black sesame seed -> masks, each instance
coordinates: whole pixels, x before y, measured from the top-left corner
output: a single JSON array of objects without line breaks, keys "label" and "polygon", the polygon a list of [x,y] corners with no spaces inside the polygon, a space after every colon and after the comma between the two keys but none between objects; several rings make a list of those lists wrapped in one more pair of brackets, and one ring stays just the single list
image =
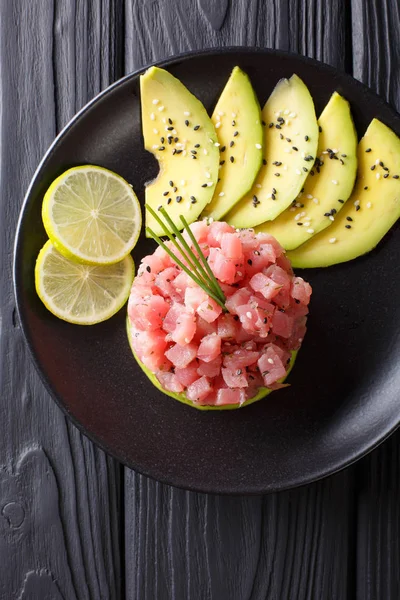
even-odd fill
[{"label": "black sesame seed", "polygon": [[157,149],[160,151],[164,151],[165,149],[165,147],[163,146],[161,146]]},{"label": "black sesame seed", "polygon": [[175,127],[171,126],[167,128],[168,131],[172,131],[174,128]]},{"label": "black sesame seed", "polygon": [[276,177],[280,177],[280,173],[276,172],[278,173],[274,173],[274,174]]},{"label": "black sesame seed", "polygon": [[174,148],[172,154],[173,155],[177,154],[179,151]]},{"label": "black sesame seed", "polygon": [[169,118],[168,117],[168,122],[171,126],[173,124],[172,120]]},{"label": "black sesame seed", "polygon": [[233,125],[231,126],[235,126],[236,125],[236,121],[234,119],[231,124]]},{"label": "black sesame seed", "polygon": [[233,163],[234,161],[234,157],[232,156],[230,156],[230,162]]},{"label": "black sesame seed", "polygon": [[170,196],[167,200],[167,205],[169,205],[171,203],[172,199]]},{"label": "black sesame seed", "polygon": [[297,222],[298,227],[299,226],[302,226],[304,224],[301,222]]},{"label": "black sesame seed", "polygon": [[220,152],[224,152],[226,150],[226,146],[222,146],[220,149]]},{"label": "black sesame seed", "polygon": [[295,298],[295,303],[298,304],[300,303],[300,300],[296,299]]},{"label": "black sesame seed", "polygon": [[359,211],[361,207],[358,205],[355,207],[356,212],[358,212]]},{"label": "black sesame seed", "polygon": [[272,200],[276,200],[276,196],[273,192],[271,195]]},{"label": "black sesame seed", "polygon": [[270,122],[268,127],[271,128],[275,125],[274,124],[272,121],[271,124]]},{"label": "black sesame seed", "polygon": [[149,273],[151,273],[151,268],[148,264],[146,267],[146,271]]},{"label": "black sesame seed", "polygon": [[286,138],[286,141],[289,143],[291,143],[291,139],[290,138]]},{"label": "black sesame seed", "polygon": [[165,191],[163,194],[163,196],[168,196],[169,195],[169,191]]},{"label": "black sesame seed", "polygon": [[375,165],[372,165],[370,169],[373,171],[374,169],[375,171]]},{"label": "black sesame seed", "polygon": [[337,212],[337,210],[333,208],[332,210],[331,208],[331,214],[332,216],[336,214]]},{"label": "black sesame seed", "polygon": [[172,139],[172,136],[168,136],[167,140],[169,145],[171,145],[172,141],[173,137]]},{"label": "black sesame seed", "polygon": [[347,229],[350,229],[351,227],[351,225],[345,225],[346,230]]},{"label": "black sesame seed", "polygon": [[315,174],[313,170],[311,170],[310,173],[311,176],[315,176],[313,175]]},{"label": "black sesame seed", "polygon": [[272,193],[275,194],[277,193],[277,190],[274,188],[272,188]]},{"label": "black sesame seed", "polygon": [[192,200],[196,200],[196,198],[194,196],[190,196],[191,201]]},{"label": "black sesame seed", "polygon": [[298,148],[294,146],[291,148],[295,151],[298,151]]},{"label": "black sesame seed", "polygon": [[200,129],[200,125],[196,125],[193,129],[196,131]]},{"label": "black sesame seed", "polygon": [[340,162],[343,166],[344,165],[344,161],[341,159],[340,158]]},{"label": "black sesame seed", "polygon": [[389,171],[389,168],[387,167],[383,167],[384,172],[385,171]]},{"label": "black sesame seed", "polygon": [[306,135],[304,139],[305,139],[306,142],[309,141],[309,136]]},{"label": "black sesame seed", "polygon": [[342,204],[344,203],[344,200],[342,199],[338,199],[338,202]]},{"label": "black sesame seed", "polygon": [[171,180],[170,179],[169,184],[172,188],[174,185],[173,181]]},{"label": "black sesame seed", "polygon": [[177,203],[180,203],[182,199],[182,198],[181,196],[177,196],[175,200],[176,200]]},{"label": "black sesame seed", "polygon": [[389,174],[387,173],[383,175],[383,178],[388,178],[389,176]]},{"label": "black sesame seed", "polygon": [[234,141],[231,141],[229,145],[231,147],[235,146],[234,145]]},{"label": "black sesame seed", "polygon": [[159,212],[161,210],[162,206],[163,205],[159,205],[157,209]]},{"label": "black sesame seed", "polygon": [[364,190],[368,190],[368,186],[366,186],[365,185]]},{"label": "black sesame seed", "polygon": [[201,187],[204,188],[208,187],[207,184],[206,182],[204,185],[203,183]]},{"label": "black sesame seed", "polygon": [[285,121],[283,117],[278,117],[277,120],[278,122],[283,124],[284,122],[285,124]]},{"label": "black sesame seed", "polygon": [[185,120],[185,125],[188,126],[189,126],[189,121],[187,120]]},{"label": "black sesame seed", "polygon": [[399,175],[395,175],[394,174],[393,179],[399,179]]},{"label": "black sesame seed", "polygon": [[347,154],[341,154],[342,157],[345,158],[347,157]]},{"label": "black sesame seed", "polygon": [[194,204],[198,201],[194,198],[192,200],[191,198],[191,203]]},{"label": "black sesame seed", "polygon": [[303,167],[303,171],[306,172],[308,172],[308,169],[305,167]]},{"label": "black sesame seed", "polygon": [[242,373],[242,369],[237,369],[236,374],[238,376],[240,376]]},{"label": "black sesame seed", "polygon": [[[263,165],[266,165],[267,164],[267,160],[265,159],[263,159]],[[396,176],[393,177],[396,178]]]},{"label": "black sesame seed", "polygon": [[332,215],[328,212],[327,212],[323,214],[325,215],[323,216],[328,217]]},{"label": "black sesame seed", "polygon": [[235,131],[233,135],[233,137],[234,137],[238,136],[239,132],[237,131]]},{"label": "black sesame seed", "polygon": [[321,134],[322,130],[322,128],[320,125],[319,127],[319,131]]},{"label": "black sesame seed", "polygon": [[234,320],[238,321],[239,320],[239,316],[238,315],[234,315]]},{"label": "black sesame seed", "polygon": [[258,199],[256,195],[253,195],[253,202],[258,202]]},{"label": "black sesame seed", "polygon": [[196,145],[193,147],[198,148],[200,147],[200,144],[194,144]]},{"label": "black sesame seed", "polygon": [[193,159],[197,159],[197,157],[196,156],[192,154],[191,157]]},{"label": "black sesame seed", "polygon": [[[183,152],[181,149],[177,149],[179,150],[176,150],[176,154],[179,154]],[[175,154],[175,151],[174,152]]]},{"label": "black sesame seed", "polygon": [[252,260],[250,259],[248,259],[247,262],[251,267],[252,265]]},{"label": "black sesame seed", "polygon": [[379,165],[382,167],[384,167],[384,163],[381,161],[380,160]]},{"label": "black sesame seed", "polygon": [[348,216],[347,218],[346,216],[346,220],[351,222],[352,221],[353,221],[352,217]]},{"label": "black sesame seed", "polygon": [[163,138],[162,136],[160,139],[161,144],[164,144],[165,140],[164,136]]},{"label": "black sesame seed", "polygon": [[364,151],[368,153],[371,152],[371,148],[368,148]]},{"label": "black sesame seed", "polygon": [[225,160],[221,160],[223,161],[220,161],[219,165],[220,163],[220,167],[221,166],[225,164]]},{"label": "black sesame seed", "polygon": [[175,185],[173,188],[173,189],[174,194],[177,190],[177,188]]},{"label": "black sesame seed", "polygon": [[281,129],[281,126],[278,124],[276,124],[275,127],[277,129]]}]

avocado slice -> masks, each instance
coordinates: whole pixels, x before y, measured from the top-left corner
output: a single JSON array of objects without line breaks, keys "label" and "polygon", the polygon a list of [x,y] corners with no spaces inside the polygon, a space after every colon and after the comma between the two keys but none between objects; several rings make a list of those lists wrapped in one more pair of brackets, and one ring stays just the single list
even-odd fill
[{"label": "avocado slice", "polygon": [[331,216],[335,215],[339,212],[350,195],[354,185],[357,167],[357,135],[352,118],[349,103],[335,91],[318,120],[320,130],[317,155],[316,161],[307,178],[303,189],[289,207],[273,221],[269,221],[258,227],[257,231],[267,232],[275,237],[285,249],[290,250],[296,248],[324,229],[332,224]]},{"label": "avocado slice", "polygon": [[[186,398],[185,394],[166,391],[161,385],[154,374],[140,361],[133,348],[131,334],[131,329],[129,319],[127,316],[126,323],[127,334],[130,347],[134,357],[140,367],[155,387],[163,393],[183,403],[199,410],[209,411],[212,410],[232,410],[242,408],[251,404],[261,399],[270,394],[273,390],[266,388],[260,388],[259,393],[255,396],[247,400],[241,405],[234,404],[218,406],[199,405]],[[294,365],[298,352],[293,350],[286,377],[289,375]],[[279,383],[283,383],[286,378],[282,378]]]},{"label": "avocado slice", "polygon": [[[177,227],[182,230],[182,224],[178,216],[183,215],[189,223],[194,222],[212,197],[218,180],[219,157],[218,142],[214,127],[203,105],[179,80],[163,69],[151,66],[140,79],[142,116],[142,126],[145,148],[154,154],[159,163],[160,169],[157,179],[147,184],[145,193],[146,201],[154,210],[161,206],[165,207]],[[163,230],[154,218],[146,210],[146,226],[150,227],[157,235],[163,234]]]},{"label": "avocado slice", "polygon": [[222,93],[214,110],[212,117],[220,146],[220,165],[219,176],[220,180],[216,187],[212,200],[206,207],[203,214],[216,220],[220,219],[250,190],[262,163],[263,153],[263,128],[261,122],[261,112],[258,100],[252,86],[249,77],[236,65]]},{"label": "avocado slice", "polygon": [[318,127],[312,98],[307,87],[297,75],[293,75],[289,80],[283,79],[278,83],[264,107],[261,117],[266,124],[264,129],[265,156],[263,165],[250,192],[228,213],[226,220],[229,224],[242,228],[252,227],[274,219],[297,197],[312,166],[316,155],[318,140]]},{"label": "avocado slice", "polygon": [[294,267],[304,268],[323,267],[351,260],[372,250],[379,242],[400,216],[400,140],[393,131],[377,119],[373,119],[358,146],[358,177],[356,185],[351,195],[338,215],[334,217],[332,225],[298,248],[287,254]]}]

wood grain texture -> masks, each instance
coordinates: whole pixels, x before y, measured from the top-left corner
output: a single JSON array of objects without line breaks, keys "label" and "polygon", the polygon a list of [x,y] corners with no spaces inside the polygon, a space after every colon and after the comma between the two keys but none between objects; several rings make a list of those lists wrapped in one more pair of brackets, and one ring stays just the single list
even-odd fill
[{"label": "wood grain texture", "polygon": [[[347,471],[325,481],[294,491],[262,498],[219,497],[191,493],[165,486],[125,470],[125,513],[126,599],[131,600],[169,599],[218,600],[274,600],[297,599],[340,600],[354,597],[353,556],[354,535],[352,470]],[[317,1],[231,1],[221,29],[216,30],[202,11],[192,4],[189,11],[187,0],[177,0],[172,4],[166,0],[150,0],[144,3],[127,0],[125,15],[125,66],[126,73],[169,55],[194,49],[235,45],[256,45],[296,51],[319,59],[343,69],[352,60],[346,32],[349,13],[346,1],[321,3]]]},{"label": "wood grain texture", "polygon": [[0,257],[2,268],[0,274],[0,379],[2,435],[0,439],[0,598],[6,600],[21,598],[28,600],[37,599],[65,600],[116,599],[121,597],[120,552],[120,467],[83,437],[66,420],[44,389],[29,358],[15,312],[12,285],[12,251],[17,217],[26,188],[43,154],[59,130],[81,106],[120,73],[113,65],[121,47],[116,31],[121,32],[122,13],[116,10],[118,3],[111,0],[66,3],[17,0],[0,3],[0,103],[1,109],[0,132],[1,137],[0,222],[3,226],[0,241]]}]

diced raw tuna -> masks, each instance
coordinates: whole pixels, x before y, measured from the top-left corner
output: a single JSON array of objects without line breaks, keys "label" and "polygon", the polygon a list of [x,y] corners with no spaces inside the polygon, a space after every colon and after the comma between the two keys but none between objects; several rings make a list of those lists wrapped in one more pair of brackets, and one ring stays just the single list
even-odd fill
[{"label": "diced raw tuna", "polygon": [[217,393],[216,405],[222,405],[237,404],[241,405],[245,402],[246,398],[245,392],[241,388],[233,389],[226,388],[222,389],[219,389]]},{"label": "diced raw tuna", "polygon": [[208,297],[208,299],[203,302],[198,306],[197,311],[198,314],[201,318],[209,323],[213,323],[219,316],[222,312],[222,307],[218,304],[212,299]]},{"label": "diced raw tuna", "polygon": [[171,339],[178,344],[183,345],[189,344],[192,340],[196,331],[196,322],[194,314],[186,311],[181,313],[178,317],[176,322],[176,326],[174,330],[171,334]]},{"label": "diced raw tuna", "polygon": [[168,267],[156,275],[154,282],[154,284],[164,297],[171,299],[178,300],[179,297],[176,293],[175,288],[173,285],[175,278],[179,272],[175,267]]},{"label": "diced raw tuna", "polygon": [[202,401],[207,398],[207,397],[212,391],[212,387],[207,377],[203,376],[187,387],[186,392],[186,397],[193,402],[197,403]]},{"label": "diced raw tuna", "polygon": [[202,339],[206,336],[217,332],[217,323],[215,322],[209,323],[201,317],[197,315],[196,320],[197,328],[196,333],[194,339],[197,343],[200,343]]},{"label": "diced raw tuna", "polygon": [[156,374],[158,380],[164,389],[176,393],[180,393],[184,391],[185,387],[178,379],[176,375],[171,372],[158,371]]},{"label": "diced raw tuna", "polygon": [[210,378],[216,377],[220,374],[222,359],[220,354],[216,358],[209,362],[204,362],[200,359],[199,364],[197,371],[198,375],[202,376],[206,376]]},{"label": "diced raw tuna", "polygon": [[[189,226],[194,236],[198,243],[206,242],[209,232],[209,228],[206,221],[202,220],[202,221],[193,222]],[[187,242],[192,248],[193,244],[188,233],[184,230],[183,236]]]},{"label": "diced raw tuna", "polygon": [[196,311],[201,304],[209,299],[209,296],[205,293],[203,289],[197,286],[195,287],[187,287],[185,291],[185,303],[186,307]]},{"label": "diced raw tuna", "polygon": [[294,277],[292,282],[291,289],[291,295],[295,300],[299,300],[303,305],[308,305],[312,291],[312,289],[309,283],[305,281],[300,277]]},{"label": "diced raw tuna", "polygon": [[223,367],[221,370],[223,378],[225,382],[229,388],[244,388],[248,386],[247,376],[245,371],[241,369],[233,370],[229,368]]},{"label": "diced raw tuna", "polygon": [[207,240],[210,247],[220,247],[222,235],[225,233],[232,233],[236,230],[233,227],[224,222],[219,222],[217,221],[210,224],[209,229]]},{"label": "diced raw tuna", "polygon": [[175,367],[180,368],[184,368],[188,366],[196,357],[197,353],[197,346],[194,344],[188,344],[184,346],[180,346],[179,344],[174,344],[170,349],[165,352],[165,356],[170,360]]},{"label": "diced raw tuna", "polygon": [[231,259],[237,260],[241,259],[243,254],[243,250],[241,242],[239,237],[237,233],[223,233],[221,240],[221,250],[223,254],[226,258]]},{"label": "diced raw tuna", "polygon": [[261,355],[258,361],[258,366],[261,374],[263,378],[264,382],[267,387],[282,378],[286,375],[286,369],[278,355],[271,346]]},{"label": "diced raw tuna", "polygon": [[204,362],[208,362],[212,361],[216,358],[221,355],[221,338],[215,334],[211,334],[203,338],[199,346],[197,354],[198,358]]},{"label": "diced raw tuna", "polygon": [[176,328],[178,319],[180,315],[186,311],[186,309],[184,305],[176,302],[172,304],[164,319],[162,327],[164,331],[168,333],[172,333]]},{"label": "diced raw tuna", "polygon": [[283,287],[272,279],[261,272],[254,275],[249,282],[254,291],[261,293],[266,300],[271,300]]},{"label": "diced raw tuna", "polygon": [[199,378],[198,369],[199,364],[196,359],[190,363],[190,364],[183,368],[175,368],[175,375],[179,381],[185,388]]},{"label": "diced raw tuna", "polygon": [[294,322],[292,317],[278,310],[274,314],[272,318],[272,330],[275,335],[285,338],[290,338],[291,334],[292,336]]},{"label": "diced raw tuna", "polygon": [[260,355],[260,351],[251,351],[241,348],[228,355],[224,356],[223,361],[223,365],[228,368],[232,370],[244,369],[256,363]]},{"label": "diced raw tuna", "polygon": [[232,339],[236,337],[239,325],[237,321],[233,315],[228,313],[226,314],[222,314],[218,320],[217,327],[217,332],[220,337],[227,340]]},{"label": "diced raw tuna", "polygon": [[167,344],[165,337],[165,333],[161,330],[151,331],[153,332],[137,330],[134,325],[131,330],[132,338],[132,344],[135,351],[143,363],[154,372],[156,370],[161,368],[166,363],[165,351]]},{"label": "diced raw tuna", "polygon": [[234,260],[226,258],[223,254],[219,248],[211,248],[208,260],[210,267],[216,278],[220,281],[224,283],[230,284],[235,282],[236,271],[237,269]]},{"label": "diced raw tuna", "polygon": [[229,312],[233,314],[237,314],[237,307],[247,304],[248,301],[251,295],[251,291],[246,288],[242,288],[235,292],[231,297],[226,300],[225,305]]}]

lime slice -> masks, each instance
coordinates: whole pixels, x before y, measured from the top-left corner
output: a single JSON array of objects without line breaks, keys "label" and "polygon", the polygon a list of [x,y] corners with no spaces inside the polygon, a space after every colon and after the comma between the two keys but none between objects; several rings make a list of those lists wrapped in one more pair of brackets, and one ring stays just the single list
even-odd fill
[{"label": "lime slice", "polygon": [[91,325],[106,320],[116,313],[125,303],[129,296],[130,290],[134,276],[134,263],[130,254],[118,263],[105,266],[99,266],[80,264],[65,257],[58,252],[49,240],[38,254],[35,269],[35,284],[38,295],[48,310],[59,318],[72,323],[84,325]]},{"label": "lime slice", "polygon": [[130,185],[120,176],[106,169],[90,165],[86,165],[69,169],[61,175],[51,184],[44,197],[42,211],[43,222],[47,233],[56,248],[65,256],[81,263],[106,265],[120,261],[131,252],[137,241],[140,232],[142,219],[139,201]]}]

